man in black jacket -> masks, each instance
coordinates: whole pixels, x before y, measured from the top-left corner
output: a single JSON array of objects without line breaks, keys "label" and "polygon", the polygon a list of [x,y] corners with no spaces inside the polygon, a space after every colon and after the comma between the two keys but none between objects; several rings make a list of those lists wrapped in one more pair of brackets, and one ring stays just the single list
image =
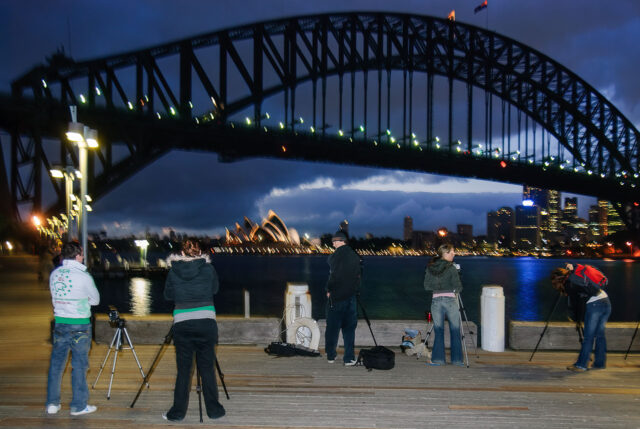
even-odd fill
[{"label": "man in black jacket", "polygon": [[332,241],[336,250],[328,259],[330,271],[326,289],[328,299],[326,313],[327,324],[325,334],[325,346],[328,362],[334,364],[337,354],[336,349],[340,331],[342,331],[345,351],[343,358],[344,366],[353,366],[356,362],[354,351],[355,333],[357,322],[357,308],[356,295],[360,286],[361,276],[360,258],[352,248],[347,245],[347,235],[342,231],[338,231],[332,236]]}]

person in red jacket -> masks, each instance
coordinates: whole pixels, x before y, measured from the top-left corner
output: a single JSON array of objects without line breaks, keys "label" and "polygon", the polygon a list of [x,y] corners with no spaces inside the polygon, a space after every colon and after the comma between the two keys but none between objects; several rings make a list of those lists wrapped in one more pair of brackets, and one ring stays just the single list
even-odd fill
[{"label": "person in red jacket", "polygon": [[[595,343],[594,361],[591,369],[604,369],[606,365],[606,345],[605,326],[611,312],[611,304],[607,294],[601,287],[606,281],[606,277],[592,267],[579,264],[575,267],[571,264],[567,264],[566,268],[570,271],[565,287],[566,292],[569,297],[574,297],[575,300],[586,299],[586,308],[584,316],[584,335],[580,352],[577,361],[566,369],[576,372],[585,372],[588,368],[588,362]],[[593,269],[600,279],[599,284],[594,282],[587,273]]]}]

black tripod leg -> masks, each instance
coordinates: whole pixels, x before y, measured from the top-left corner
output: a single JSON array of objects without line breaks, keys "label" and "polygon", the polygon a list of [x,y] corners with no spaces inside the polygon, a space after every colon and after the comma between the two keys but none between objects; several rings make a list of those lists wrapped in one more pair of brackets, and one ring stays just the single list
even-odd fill
[{"label": "black tripod leg", "polygon": [[548,327],[550,319],[552,316],[562,296],[563,295],[559,292],[555,302],[552,308],[547,317],[544,328],[532,353],[530,357],[529,361],[532,361],[532,359],[537,350],[542,339]]},{"label": "black tripod leg", "polygon": [[632,337],[624,358],[626,360],[630,351],[635,338],[637,333],[640,326],[640,321],[639,321]]},{"label": "black tripod leg", "polygon": [[375,346],[377,346],[377,342],[374,335],[371,325],[371,323],[368,317],[365,309],[360,300],[358,296],[356,296],[357,300],[358,303],[361,309],[366,322],[372,335]]},{"label": "black tripod leg", "polygon": [[170,329],[168,333],[165,337],[164,342],[155,357],[145,377],[144,378],[136,395],[129,408],[133,408],[146,384],[148,388],[148,382],[155,369],[161,358],[164,351],[169,344],[172,340],[172,329]]},{"label": "black tripod leg", "polygon": [[227,399],[229,400],[230,399],[224,379],[224,374],[222,373],[220,365],[218,360],[216,356],[215,362],[216,368],[222,385]]}]

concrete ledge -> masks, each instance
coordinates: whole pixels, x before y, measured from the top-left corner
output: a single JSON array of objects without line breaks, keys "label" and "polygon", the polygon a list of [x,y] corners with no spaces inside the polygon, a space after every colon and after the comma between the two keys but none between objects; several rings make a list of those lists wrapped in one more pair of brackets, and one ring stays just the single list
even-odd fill
[{"label": "concrete ledge", "polygon": [[[580,350],[580,345],[575,323],[565,322],[550,322],[548,328],[543,337],[538,348],[540,350]],[[545,322],[533,322],[511,321],[509,325],[509,347],[516,350],[534,349],[544,329]],[[626,352],[637,325],[637,322],[609,322],[606,326],[607,351],[621,351]],[[640,338],[638,335],[632,347],[631,351],[640,351]]]},{"label": "concrete ledge", "polygon": [[[247,319],[240,317],[217,317],[220,344],[266,344],[272,341],[279,335],[279,318],[253,318]],[[126,321],[125,326],[134,345],[139,344],[162,344],[171,327],[173,320],[171,315],[159,315],[135,316],[128,314],[120,314],[121,318]],[[109,323],[108,315],[96,315],[95,330],[95,342],[108,344],[112,341],[116,331]]]},{"label": "concrete ledge", "polygon": [[[219,316],[217,320],[219,328],[219,344],[265,344],[284,338],[284,328],[280,328],[280,318],[252,318],[246,319],[242,317]],[[171,327],[172,321],[171,315],[164,314],[160,315],[136,316],[128,314],[120,314],[121,318],[125,320],[127,331],[134,345],[141,344],[161,344]],[[371,325],[379,345],[392,346],[399,346],[405,329],[415,329],[421,331],[425,336],[430,326],[424,322],[413,320],[373,320]],[[110,344],[114,337],[116,329],[110,326],[108,316],[98,313],[95,324],[95,342]],[[359,320],[356,332],[356,346],[373,346],[374,342],[365,320]],[[464,329],[467,334],[465,338],[468,347],[473,347],[477,342],[477,326],[470,321],[469,328],[473,334],[468,334],[466,324]],[[320,347],[324,347],[324,334],[326,326],[326,320],[317,320],[320,333]],[[449,346],[449,339],[448,326],[445,326],[445,346]],[[429,345],[433,344],[434,333],[431,333]],[[341,338],[338,344],[342,344]]]}]

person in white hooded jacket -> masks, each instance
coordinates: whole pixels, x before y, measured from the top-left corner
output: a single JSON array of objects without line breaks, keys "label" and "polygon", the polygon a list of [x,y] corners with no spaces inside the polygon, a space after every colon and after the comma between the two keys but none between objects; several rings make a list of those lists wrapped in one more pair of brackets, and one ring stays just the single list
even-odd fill
[{"label": "person in white hooded jacket", "polygon": [[70,404],[70,414],[76,416],[95,412],[97,407],[87,404],[89,393],[86,378],[89,363],[88,354],[91,345],[92,335],[90,319],[92,306],[99,304],[100,296],[93,279],[83,262],[83,249],[76,241],[64,244],[61,255],[63,259],[62,265],[53,271],[50,276],[50,285],[55,321],[55,325],[48,377],[46,408],[47,414],[55,414],[61,409],[60,396],[61,382],[69,351],[71,349],[71,366],[72,400]]}]

